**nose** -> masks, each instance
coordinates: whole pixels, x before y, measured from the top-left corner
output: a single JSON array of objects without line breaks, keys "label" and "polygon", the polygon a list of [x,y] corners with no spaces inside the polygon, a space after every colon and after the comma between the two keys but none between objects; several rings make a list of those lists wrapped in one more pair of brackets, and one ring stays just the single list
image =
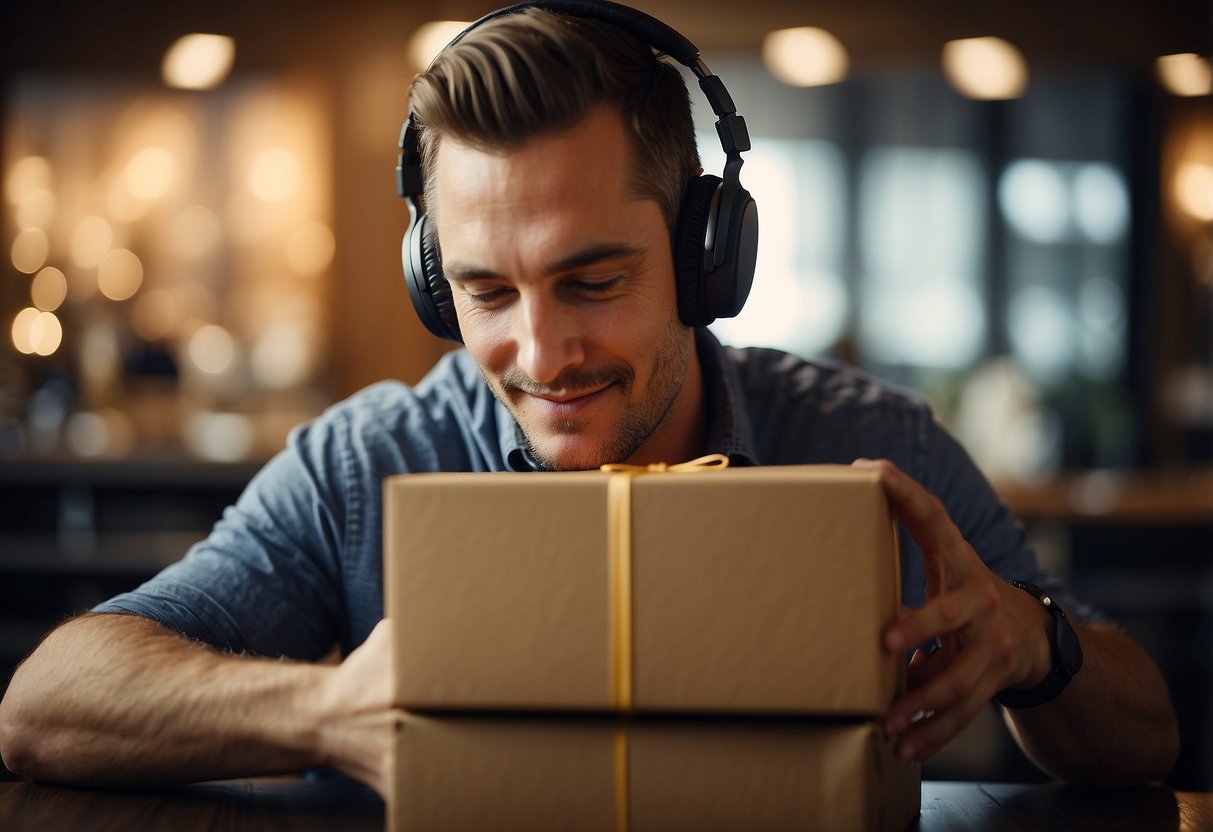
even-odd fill
[{"label": "nose", "polygon": [[546,384],[553,382],[566,370],[580,365],[584,359],[582,335],[575,310],[551,298],[533,296],[523,299],[518,306],[520,313],[516,319],[517,361],[519,368],[537,383]]}]

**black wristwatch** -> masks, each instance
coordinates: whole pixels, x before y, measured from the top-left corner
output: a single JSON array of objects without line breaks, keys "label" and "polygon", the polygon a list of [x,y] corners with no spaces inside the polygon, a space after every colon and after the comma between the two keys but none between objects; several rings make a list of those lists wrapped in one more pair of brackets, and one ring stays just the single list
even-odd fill
[{"label": "black wristwatch", "polygon": [[1043,589],[1030,583],[1012,580],[1013,585],[1038,599],[1050,613],[1053,625],[1050,631],[1050,640],[1053,668],[1043,681],[1034,687],[1026,690],[1006,689],[997,695],[997,701],[1005,707],[1016,709],[1030,708],[1050,702],[1059,696],[1075,674],[1082,668],[1083,654],[1077,635],[1064,612]]}]

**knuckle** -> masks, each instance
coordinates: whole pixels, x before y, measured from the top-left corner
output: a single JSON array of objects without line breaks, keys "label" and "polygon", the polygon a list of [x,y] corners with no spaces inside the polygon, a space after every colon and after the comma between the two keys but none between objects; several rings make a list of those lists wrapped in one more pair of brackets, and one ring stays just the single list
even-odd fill
[{"label": "knuckle", "polygon": [[1014,656],[1015,640],[1011,633],[1007,631],[1002,631],[995,638],[993,644],[994,655],[1000,664],[1006,664]]}]

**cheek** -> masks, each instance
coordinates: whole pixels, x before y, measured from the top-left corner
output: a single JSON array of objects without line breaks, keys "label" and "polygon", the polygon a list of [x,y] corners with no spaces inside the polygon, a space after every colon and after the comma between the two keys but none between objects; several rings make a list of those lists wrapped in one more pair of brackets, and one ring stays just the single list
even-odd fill
[{"label": "cheek", "polygon": [[460,327],[464,340],[464,345],[475,361],[482,369],[499,371],[505,368],[512,359],[513,347],[509,334],[509,326],[504,313],[457,306]]}]

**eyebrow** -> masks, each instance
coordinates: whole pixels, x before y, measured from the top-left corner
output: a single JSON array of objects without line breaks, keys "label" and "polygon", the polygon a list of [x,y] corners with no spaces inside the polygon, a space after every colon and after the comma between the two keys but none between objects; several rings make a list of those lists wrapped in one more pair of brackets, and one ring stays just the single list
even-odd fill
[{"label": "eyebrow", "polygon": [[[643,248],[620,243],[607,242],[594,244],[545,265],[546,274],[556,274],[587,267],[604,261],[621,259],[636,256],[644,252]],[[490,269],[456,263],[448,265],[443,263],[443,271],[448,277],[461,282],[467,282],[501,278],[500,274]]]}]

